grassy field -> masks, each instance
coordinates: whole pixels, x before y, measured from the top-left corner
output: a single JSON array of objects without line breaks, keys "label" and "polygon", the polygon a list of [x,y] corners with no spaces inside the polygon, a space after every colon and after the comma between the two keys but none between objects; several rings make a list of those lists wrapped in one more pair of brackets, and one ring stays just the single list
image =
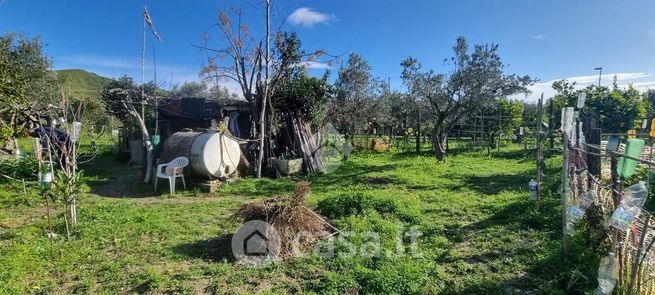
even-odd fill
[{"label": "grassy field", "polygon": [[[553,193],[558,187],[559,158],[549,158],[546,174],[546,198],[539,212],[528,199],[527,184],[534,174],[534,162],[522,150],[507,148],[488,157],[485,152],[467,151],[455,152],[446,163],[437,163],[428,152],[418,155],[412,153],[356,154],[335,173],[309,176],[313,190],[308,204],[328,217],[339,230],[355,232],[375,231],[380,234],[382,256],[377,258],[353,257],[322,258],[314,255],[253,268],[235,262],[230,250],[230,236],[240,226],[228,218],[240,204],[291,191],[295,179],[245,179],[222,187],[218,194],[210,195],[191,190],[173,196],[153,195],[150,187],[137,184],[138,173],[109,157],[103,157],[84,167],[88,192],[79,203],[79,228],[72,241],[61,238],[50,240],[45,236],[46,220],[41,202],[37,199],[26,202],[9,202],[10,198],[20,198],[20,189],[6,186],[0,197],[0,274],[0,293],[92,293],[105,294],[128,293],[267,293],[478,294],[546,294],[582,291],[595,279],[559,259],[560,235],[559,196]],[[421,234],[417,248],[423,257],[385,253],[396,252],[396,237],[399,230],[417,226]],[[63,220],[57,217],[55,226],[63,233]],[[352,244],[361,245],[361,240],[353,236]]]}]

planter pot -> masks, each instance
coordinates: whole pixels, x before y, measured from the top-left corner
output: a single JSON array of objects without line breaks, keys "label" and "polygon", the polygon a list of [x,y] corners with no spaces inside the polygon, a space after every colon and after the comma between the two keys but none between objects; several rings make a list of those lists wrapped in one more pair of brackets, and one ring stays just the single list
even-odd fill
[{"label": "planter pot", "polygon": [[274,164],[279,173],[286,176],[294,174],[298,172],[302,169],[303,160],[302,158],[299,158],[295,159],[274,159]]}]

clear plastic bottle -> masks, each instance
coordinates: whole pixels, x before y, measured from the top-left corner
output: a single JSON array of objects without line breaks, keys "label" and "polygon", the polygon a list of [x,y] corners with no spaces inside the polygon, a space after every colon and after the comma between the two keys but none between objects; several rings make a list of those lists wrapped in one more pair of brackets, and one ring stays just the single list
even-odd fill
[{"label": "clear plastic bottle", "polygon": [[618,207],[614,212],[610,220],[610,225],[615,228],[622,230],[627,230],[631,224],[638,215],[646,200],[647,194],[647,190],[644,182],[642,181],[625,189],[623,198]]},{"label": "clear plastic bottle", "polygon": [[581,194],[580,198],[578,199],[577,206],[583,210],[586,210],[594,204],[596,199],[596,194],[594,190],[589,190]]},{"label": "clear plastic bottle", "polygon": [[573,227],[575,223],[583,217],[585,213],[585,210],[583,210],[574,205],[570,204],[567,207],[567,212],[566,210],[567,218],[566,231],[568,235],[571,235],[573,231]]},{"label": "clear plastic bottle", "polygon": [[536,200],[536,198],[538,186],[537,187],[538,183],[533,179],[529,182],[530,196],[530,200]]},{"label": "clear plastic bottle", "polygon": [[631,211],[637,211],[637,209],[641,209],[645,203],[647,196],[647,189],[644,181],[640,181],[640,182],[629,187],[625,189],[624,193],[624,197],[621,203],[625,208]]},{"label": "clear plastic bottle", "polygon": [[618,277],[618,270],[614,254],[613,252],[610,252],[608,256],[604,257],[601,259],[598,271],[598,286],[596,290],[596,294],[601,295],[607,295],[611,294],[615,286],[617,275]]}]

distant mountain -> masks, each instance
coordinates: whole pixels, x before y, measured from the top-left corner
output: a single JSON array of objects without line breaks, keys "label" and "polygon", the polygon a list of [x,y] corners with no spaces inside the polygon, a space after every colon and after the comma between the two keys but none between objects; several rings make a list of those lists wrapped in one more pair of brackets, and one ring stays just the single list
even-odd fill
[{"label": "distant mountain", "polygon": [[90,98],[95,99],[99,99],[102,88],[104,84],[112,80],[109,78],[103,77],[93,73],[80,69],[66,69],[64,70],[56,70],[59,82],[63,90],[66,92],[70,91],[70,95],[74,98],[81,99]]}]

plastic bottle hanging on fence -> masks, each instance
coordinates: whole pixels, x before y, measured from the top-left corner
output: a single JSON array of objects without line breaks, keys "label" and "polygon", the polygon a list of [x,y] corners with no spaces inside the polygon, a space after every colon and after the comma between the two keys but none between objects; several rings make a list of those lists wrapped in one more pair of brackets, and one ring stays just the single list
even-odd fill
[{"label": "plastic bottle hanging on fence", "polygon": [[74,121],[72,125],[73,127],[72,133],[71,135],[71,139],[73,142],[77,142],[79,140],[81,132],[81,122]]},{"label": "plastic bottle hanging on fence", "polygon": [[566,135],[570,136],[573,129],[574,109],[571,107],[564,107],[566,108],[562,108],[561,123],[561,131],[565,133]]},{"label": "plastic bottle hanging on fence", "polygon": [[586,98],[586,93],[582,92],[581,92],[578,97],[577,106],[578,109],[580,109],[584,107]]}]

